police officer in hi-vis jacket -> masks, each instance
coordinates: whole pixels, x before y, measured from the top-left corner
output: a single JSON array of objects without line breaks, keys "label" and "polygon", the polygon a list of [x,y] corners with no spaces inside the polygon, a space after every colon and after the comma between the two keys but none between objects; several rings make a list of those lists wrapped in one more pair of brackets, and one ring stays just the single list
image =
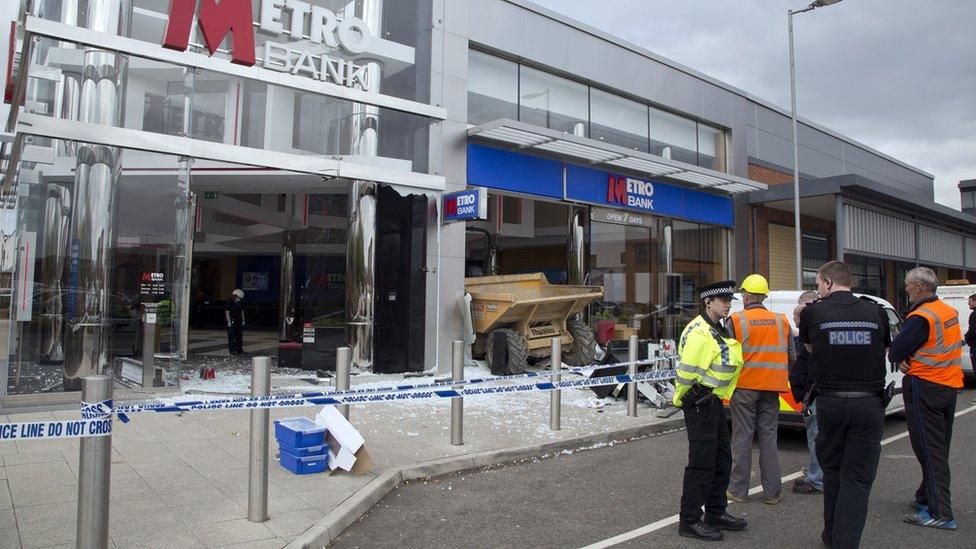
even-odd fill
[{"label": "police officer in hi-vis jacket", "polygon": [[731,397],[743,362],[741,344],[731,335],[723,323],[729,315],[736,281],[723,281],[698,288],[702,312],[685,327],[678,343],[679,363],[676,370],[676,390],[672,403],[683,410],[689,443],[689,462],[685,469],[680,509],[679,532],[680,536],[712,541],[723,540],[723,530],[744,530],[748,521],[728,514],[726,493],[729,483],[732,460],[729,429],[722,401]]}]

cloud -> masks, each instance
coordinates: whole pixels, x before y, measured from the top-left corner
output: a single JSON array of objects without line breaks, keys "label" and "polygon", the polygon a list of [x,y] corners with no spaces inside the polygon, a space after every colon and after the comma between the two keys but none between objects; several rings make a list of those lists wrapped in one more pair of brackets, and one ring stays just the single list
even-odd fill
[{"label": "cloud", "polygon": [[[969,0],[916,1],[912,0],[847,0],[835,5],[794,16],[798,111],[800,115],[935,175],[935,195],[938,202],[959,208],[957,184],[960,179],[976,178],[976,31],[976,2]],[[717,2],[713,0],[607,0],[596,10],[588,0],[535,0],[538,4],[581,21],[782,106],[789,106],[787,9],[793,3],[756,0]],[[803,8],[804,0],[797,1],[794,8]]]}]

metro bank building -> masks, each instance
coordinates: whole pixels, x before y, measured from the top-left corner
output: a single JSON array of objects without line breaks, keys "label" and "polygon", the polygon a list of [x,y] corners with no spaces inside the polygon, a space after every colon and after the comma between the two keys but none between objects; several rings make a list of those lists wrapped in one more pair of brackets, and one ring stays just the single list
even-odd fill
[{"label": "metro bank building", "polygon": [[[279,367],[330,370],[337,346],[350,346],[355,368],[384,373],[449,370],[451,340],[461,339],[464,278],[489,274],[545,273],[551,283],[602,285],[605,297],[582,314],[589,327],[608,319],[646,339],[672,338],[696,312],[695,286],[760,271],[779,289],[794,289],[790,121],[784,109],[631,44],[521,0],[28,0],[9,27],[12,53],[5,91],[11,109],[2,148],[3,250],[0,272],[0,381],[4,407],[78,401],[81,376],[112,373],[123,387],[167,395],[203,365],[234,365],[227,353],[223,305],[236,287],[245,290],[245,351],[277,357]],[[904,304],[897,290],[903,271],[917,264],[934,266],[943,277],[964,278],[976,265],[976,219],[933,203],[933,176],[810,121],[799,125],[805,285],[822,261],[842,257],[853,265],[859,289]]]}]

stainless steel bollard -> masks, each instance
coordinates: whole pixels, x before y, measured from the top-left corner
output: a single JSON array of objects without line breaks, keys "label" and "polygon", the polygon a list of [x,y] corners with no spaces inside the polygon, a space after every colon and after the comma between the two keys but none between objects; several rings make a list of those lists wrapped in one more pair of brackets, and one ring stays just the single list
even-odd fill
[{"label": "stainless steel bollard", "polygon": [[[336,349],[335,391],[343,391],[350,389],[350,377],[351,359],[352,355],[350,347],[340,347]],[[336,409],[348,420],[349,418],[349,405],[339,405]]]},{"label": "stainless steel bollard", "polygon": [[[107,548],[109,539],[110,479],[111,475],[111,435],[99,437],[85,437],[80,439],[78,498],[77,507],[76,548]],[[85,376],[82,381],[82,402],[98,403],[112,398],[113,381],[111,377],[104,375]]]},{"label": "stainless steel bollard", "polygon": [[[628,367],[628,372],[630,376],[635,376],[637,373],[638,347],[638,337],[632,334],[629,339],[629,351],[628,360],[630,363]],[[637,385],[635,381],[628,383],[628,417],[637,417]]]},{"label": "stainless steel bollard", "polygon": [[[252,522],[262,522],[268,520],[268,459],[269,437],[269,409],[251,409],[250,414],[249,480],[248,515],[248,520]],[[251,378],[252,396],[270,396],[271,382],[271,358],[264,356],[252,358],[252,374]]]},{"label": "stainless steel bollard", "polygon": [[[463,445],[463,397],[451,398],[451,445]],[[452,348],[452,381],[460,381],[464,379],[463,362],[464,342],[460,340],[454,340]]]},{"label": "stainless steel bollard", "polygon": [[[549,425],[551,430],[561,430],[561,390],[554,390],[550,392],[550,420]],[[558,336],[551,339],[551,356],[552,362],[551,367],[553,372],[557,372],[561,370],[561,340]],[[561,375],[553,375],[551,380],[554,383],[561,381]]]},{"label": "stainless steel bollard", "polygon": [[146,313],[143,332],[143,347],[142,351],[143,373],[143,389],[150,389],[154,388],[155,372],[154,360],[155,354],[156,328],[156,313]]}]

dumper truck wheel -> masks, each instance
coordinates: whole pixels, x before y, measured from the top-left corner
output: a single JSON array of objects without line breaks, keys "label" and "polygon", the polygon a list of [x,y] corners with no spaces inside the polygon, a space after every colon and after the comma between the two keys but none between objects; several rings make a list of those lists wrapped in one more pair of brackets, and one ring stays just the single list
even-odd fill
[{"label": "dumper truck wheel", "polygon": [[567,322],[567,330],[574,339],[568,351],[563,353],[563,361],[574,366],[585,366],[593,364],[595,360],[595,348],[596,344],[594,332],[587,326],[577,319],[569,319]]},{"label": "dumper truck wheel", "polygon": [[[488,334],[486,349],[486,356],[491,372],[495,375],[509,375],[520,374],[526,371],[528,351],[525,341],[519,334],[510,329],[497,329]],[[504,349],[497,347],[504,340]]]}]

